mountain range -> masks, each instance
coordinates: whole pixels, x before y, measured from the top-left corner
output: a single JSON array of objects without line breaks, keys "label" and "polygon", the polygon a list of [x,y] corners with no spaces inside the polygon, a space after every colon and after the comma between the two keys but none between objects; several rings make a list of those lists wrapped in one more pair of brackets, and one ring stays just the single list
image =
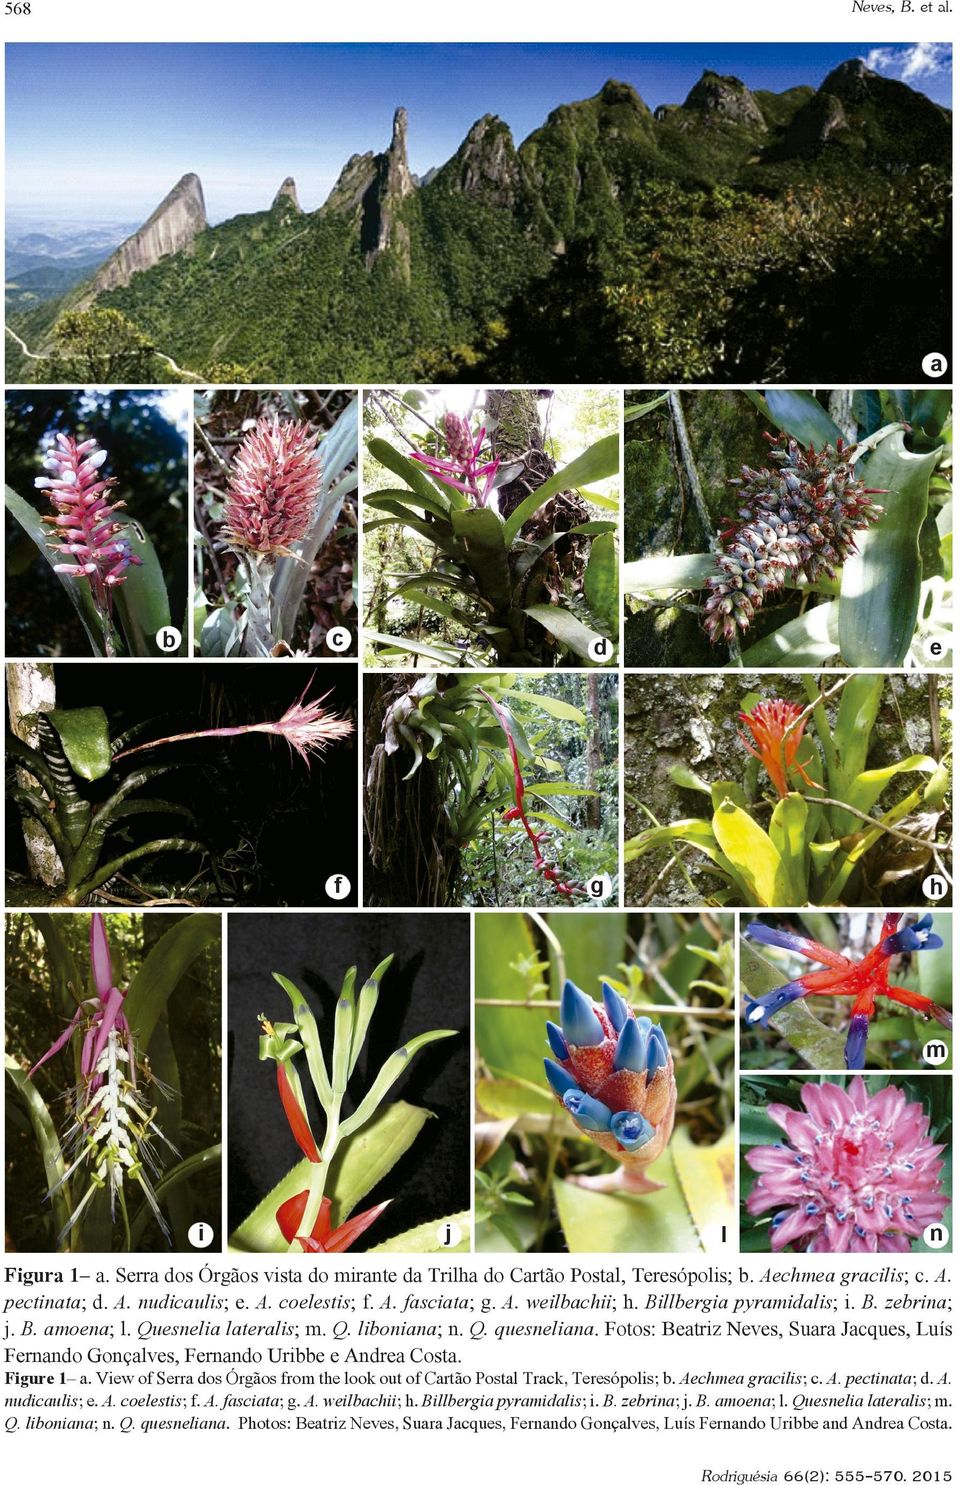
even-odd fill
[{"label": "mountain range", "polygon": [[[398,108],[387,148],[350,157],[322,208],[305,214],[289,177],[263,211],[209,226],[199,177],[185,173],[141,227],[63,297],[8,311],[8,380],[81,374],[83,349],[99,322],[139,347],[146,379],[309,381],[530,378],[611,379],[762,379],[812,375],[804,360],[823,348],[846,363],[819,365],[817,378],[919,376],[919,357],[937,341],[949,301],[949,235],[944,202],[950,167],[951,114],[905,84],[879,76],[855,58],[834,69],[820,86],[752,93],[739,79],[706,71],[682,103],[650,110],[630,84],[610,80],[591,98],[559,107],[517,147],[504,121],[490,113],[477,120],[453,157],[418,181],[408,166],[406,110]],[[895,288],[900,298],[871,342],[869,307]],[[88,317],[104,309],[117,312],[107,322]]]}]

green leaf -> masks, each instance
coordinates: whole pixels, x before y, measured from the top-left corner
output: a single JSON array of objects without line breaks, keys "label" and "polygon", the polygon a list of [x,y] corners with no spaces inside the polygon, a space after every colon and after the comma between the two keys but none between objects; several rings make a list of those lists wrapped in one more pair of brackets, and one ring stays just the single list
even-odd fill
[{"label": "green leaf", "polygon": [[638,597],[657,592],[704,588],[708,578],[717,575],[718,570],[715,557],[708,553],[676,556],[655,556],[623,564],[623,589],[625,594]]},{"label": "green leaf", "polygon": [[839,601],[835,600],[812,608],[743,651],[739,665],[751,669],[818,666],[828,663],[839,651]]},{"label": "green leaf", "polygon": [[858,537],[859,552],[846,560],[842,571],[839,628],[840,651],[844,663],[854,667],[900,667],[909,650],[917,623],[922,575],[919,534],[928,509],[929,480],[940,458],[940,449],[921,455],[906,451],[902,428],[885,438],[866,458],[859,473],[869,487],[890,492],[876,498],[885,508],[885,514],[875,525]]},{"label": "green leaf", "polygon": [[618,474],[620,437],[617,432],[601,438],[564,468],[558,471],[520,503],[507,520],[503,529],[504,544],[509,547],[525,523],[551,498],[560,492]]},{"label": "green leaf", "polygon": [[445,666],[465,664],[476,668],[477,662],[453,647],[437,643],[430,645],[397,636],[386,635],[367,629],[363,633],[367,640],[400,652],[420,655],[436,660]]},{"label": "green leaf", "polygon": [[[545,1024],[549,1013],[535,999],[526,1007],[487,1005],[486,1001],[529,1001],[531,987],[526,968],[535,964],[536,958],[531,921],[520,912],[490,912],[477,915],[475,921],[475,990],[477,1002],[475,1009],[477,1050],[487,1067],[501,1075],[508,1075],[531,1087],[543,1085],[543,1059],[547,1050]],[[577,915],[584,923],[587,915]]]},{"label": "green leaf", "polygon": [[418,463],[401,453],[385,440],[378,437],[368,440],[367,447],[370,452],[382,465],[402,479],[409,489],[425,499],[435,500],[437,496],[437,489]]},{"label": "green leaf", "polygon": [[808,808],[804,799],[797,793],[791,793],[779,800],[773,811],[769,828],[769,839],[781,857],[781,866],[775,882],[773,902],[784,905],[793,904],[802,905],[808,901],[807,875],[809,862],[806,846],[806,834],[808,818]]},{"label": "green leaf", "polygon": [[590,663],[599,663],[599,655],[609,648],[609,641],[597,632],[589,628],[567,610],[557,606],[546,604],[537,604],[524,610],[525,614],[539,624],[557,639],[568,649]]},{"label": "green leaf", "polygon": [[667,770],[668,776],[673,783],[679,787],[709,795],[711,794],[711,786],[685,764],[674,764]]},{"label": "green leaf", "polygon": [[[734,1185],[735,1181],[736,1149],[732,1127],[714,1144],[698,1145],[693,1143],[688,1126],[682,1124],[674,1132],[669,1147],[681,1189],[705,1252],[729,1252],[735,1241]],[[727,1242],[722,1241],[725,1227]]]},{"label": "green leaf", "polygon": [[438,516],[449,526],[450,516],[450,505],[434,490],[429,494],[412,490],[375,490],[369,495],[363,496],[364,512],[368,506],[374,511],[387,511],[397,515],[397,506],[415,505]]},{"label": "green leaf", "polygon": [[208,945],[220,943],[220,914],[195,913],[171,926],[154,945],[144,959],[132,982],[124,1004],[124,1013],[132,1031],[144,1050],[148,1049],[151,1035],[170,997],[190,964]]},{"label": "green leaf", "polygon": [[[57,573],[56,577],[75,611],[86,633],[95,656],[105,655],[102,624],[88,582]],[[5,486],[5,504],[7,510],[36,545],[41,555],[52,569],[59,560],[53,547],[48,545],[49,535],[37,511],[26,501],[8,486]]]},{"label": "green leaf", "polygon": [[221,606],[211,610],[204,620],[200,635],[200,655],[205,658],[225,657],[237,649],[238,625],[231,609]]},{"label": "green leaf", "polygon": [[595,619],[611,634],[617,634],[619,618],[618,567],[614,534],[609,533],[597,537],[592,543],[589,558],[583,579],[583,596]]},{"label": "green leaf", "polygon": [[[772,1015],[770,1024],[774,1031],[788,1043],[805,1065],[820,1071],[835,1070],[844,1066],[844,1035],[823,1025],[813,1012],[807,1000],[799,999]],[[787,976],[750,942],[741,939],[740,952],[740,978],[744,989],[752,999],[757,999],[787,982]],[[743,1056],[747,1056],[756,1032],[745,1024],[741,1031]]]},{"label": "green leaf", "polygon": [[22,1099],[27,1110],[42,1160],[48,1192],[53,1192],[50,1198],[56,1233],[67,1225],[71,1215],[71,1205],[64,1185],[54,1192],[66,1169],[54,1122],[44,1101],[36,1087],[13,1057],[8,1054],[4,1056],[6,1073]]},{"label": "green leaf", "polygon": [[772,420],[776,426],[793,437],[805,447],[811,444],[819,451],[829,444],[836,444],[837,439],[844,435],[813,395],[808,392],[792,390],[768,389],[765,394],[766,405]]},{"label": "green leaf", "polygon": [[595,797],[598,791],[587,786],[571,784],[564,781],[558,781],[526,785],[526,793],[541,797],[548,798],[554,796],[573,796]]},{"label": "green leaf", "polygon": [[[380,1110],[365,1128],[342,1143],[331,1164],[326,1193],[332,1200],[331,1223],[338,1226],[393,1167],[412,1145],[430,1115],[428,1111],[399,1100]],[[272,1253],[286,1253],[288,1248],[276,1220],[276,1209],[285,1201],[309,1187],[312,1163],[304,1158],[290,1170],[231,1236],[230,1247],[238,1251]]]},{"label": "green leaf", "polygon": [[54,709],[47,714],[58,734],[71,767],[80,777],[92,781],[100,778],[109,772],[112,760],[108,719],[102,708],[96,706],[76,709]]},{"label": "green leaf", "polygon": [[571,1181],[555,1181],[553,1187],[557,1210],[567,1247],[571,1253],[699,1253],[703,1250],[681,1187],[674,1162],[669,1150],[649,1168],[650,1179],[664,1183],[664,1189],[645,1195],[599,1193],[576,1185]]},{"label": "green leaf", "polygon": [[572,721],[582,725],[587,721],[584,712],[567,701],[549,696],[512,689],[502,690],[499,694],[521,700],[559,720]]},{"label": "green leaf", "polygon": [[626,408],[623,418],[624,426],[647,415],[668,400],[669,393],[665,392],[638,405],[631,405]]},{"label": "green leaf", "polygon": [[[412,1228],[366,1250],[370,1253],[465,1253],[470,1251],[471,1214],[468,1210],[445,1217],[440,1217]],[[440,1246],[439,1237],[447,1223],[456,1223],[461,1229],[461,1241],[454,1246]]]},{"label": "green leaf", "polygon": [[516,1078],[503,1077],[491,1079],[480,1078],[476,1085],[476,1100],[480,1109],[491,1118],[497,1120],[512,1120],[528,1115],[541,1115],[550,1116],[560,1110],[555,1098],[545,1085],[537,1086]]},{"label": "green leaf", "polygon": [[114,603],[128,652],[131,656],[154,657],[161,653],[154,638],[159,630],[171,624],[170,606],[163,573],[152,541],[146,531],[135,522],[126,520],[123,534],[129,542],[132,554],[141,559],[141,566],[129,566],[124,580],[114,591]]},{"label": "green leaf", "polygon": [[504,540],[504,527],[497,513],[492,508],[484,507],[454,512],[451,516],[454,534],[463,545],[466,562],[480,592],[498,611],[509,607],[511,596],[511,579]]},{"label": "green leaf", "polygon": [[746,886],[749,894],[749,905],[768,906],[774,904],[781,906],[797,905],[778,898],[778,891],[784,875],[782,857],[770,837],[744,810],[728,800],[715,811],[713,818],[713,830],[720,847]]}]

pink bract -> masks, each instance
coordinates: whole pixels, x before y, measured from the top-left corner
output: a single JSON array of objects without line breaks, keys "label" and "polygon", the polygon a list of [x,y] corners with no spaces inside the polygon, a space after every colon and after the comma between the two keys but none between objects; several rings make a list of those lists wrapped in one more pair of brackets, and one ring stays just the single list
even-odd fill
[{"label": "pink bract", "polygon": [[746,1155],[747,1164],[759,1175],[745,1206],[753,1217],[777,1207],[770,1228],[771,1249],[817,1252],[907,1252],[929,1223],[941,1220],[950,1198],[941,1191],[942,1146],[929,1138],[929,1120],[920,1103],[908,1103],[904,1092],[891,1084],[870,1095],[862,1079],[855,1078],[846,1090],[833,1084],[805,1084],[801,1096],[806,1113],[776,1103],[768,1106],[767,1113],[786,1133],[785,1143],[754,1148]]}]

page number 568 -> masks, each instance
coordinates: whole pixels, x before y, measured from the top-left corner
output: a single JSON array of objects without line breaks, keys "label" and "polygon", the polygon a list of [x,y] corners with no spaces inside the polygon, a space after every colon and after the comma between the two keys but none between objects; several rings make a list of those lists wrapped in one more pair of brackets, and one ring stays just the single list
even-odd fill
[{"label": "page number 568", "polygon": [[31,14],[31,5],[30,0],[6,0],[5,7],[5,15],[23,16]]}]

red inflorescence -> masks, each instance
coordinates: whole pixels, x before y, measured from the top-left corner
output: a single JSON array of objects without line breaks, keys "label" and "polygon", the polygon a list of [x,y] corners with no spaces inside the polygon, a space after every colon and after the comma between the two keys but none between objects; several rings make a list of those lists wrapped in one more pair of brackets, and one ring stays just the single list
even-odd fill
[{"label": "red inflorescence", "polygon": [[321,464],[317,449],[318,434],[301,422],[281,422],[278,418],[262,417],[245,437],[233,461],[223,524],[223,537],[230,546],[265,556],[293,555],[293,547],[306,536],[316,505],[321,483]]}]

